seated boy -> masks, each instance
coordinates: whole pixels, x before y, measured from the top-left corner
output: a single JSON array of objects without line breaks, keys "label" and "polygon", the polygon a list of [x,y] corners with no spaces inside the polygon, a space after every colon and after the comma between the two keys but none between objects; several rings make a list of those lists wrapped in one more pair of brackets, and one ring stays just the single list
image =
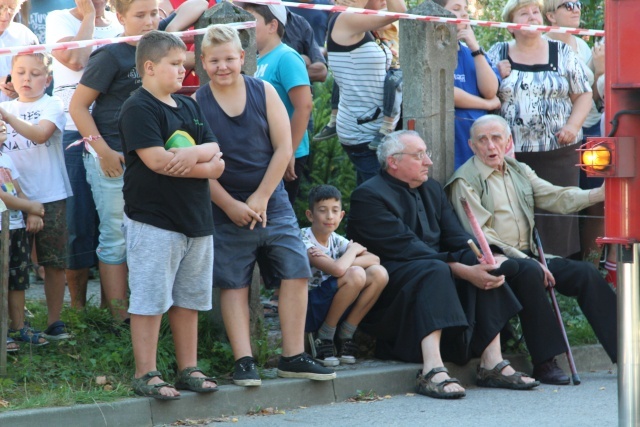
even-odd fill
[{"label": "seated boy", "polygon": [[[179,38],[168,33],[153,31],[144,35],[136,47],[136,67],[142,79],[142,86],[123,105],[119,118],[119,125],[126,165],[123,190],[125,204],[124,231],[129,272],[131,332],[135,362],[133,389],[136,394],[163,400],[179,399],[179,388],[203,393],[217,391],[216,382],[197,367],[197,339],[198,311],[210,310],[212,302],[213,225],[208,181],[217,179],[225,168],[215,136],[205,122],[200,109],[192,99],[173,93],[180,89],[185,73],[186,46]],[[156,367],[157,346],[161,319],[166,311],[168,315],[176,351],[176,359],[179,373],[174,386],[164,382]]]},{"label": "seated boy", "polygon": [[[312,333],[310,338],[313,355],[327,366],[336,366],[340,362],[351,364],[356,363],[357,347],[353,340],[354,333],[359,323],[375,303],[388,282],[387,270],[381,266],[378,257],[370,253],[360,244],[349,241],[335,232],[344,216],[341,203],[341,195],[338,189],[330,185],[321,185],[312,189],[309,195],[309,209],[305,212],[312,226],[301,230],[312,269],[312,277],[309,281],[309,298],[305,331],[318,333],[314,341]],[[338,324],[343,318],[342,322],[338,329]],[[335,338],[336,328],[339,332]]]},{"label": "seated boy", "polygon": [[304,352],[304,320],[307,302],[307,283],[310,271],[296,218],[283,185],[282,178],[293,153],[291,132],[286,109],[272,85],[255,78],[241,74],[244,52],[236,30],[223,25],[211,25],[202,42],[202,64],[211,81],[194,93],[207,121],[217,134],[228,166],[220,180],[211,182],[211,199],[214,203],[213,208],[217,254],[214,261],[214,285],[221,289],[220,296],[223,321],[236,360],[233,381],[238,386],[260,386],[261,381],[251,349],[250,338],[249,288],[256,259],[259,253],[264,255],[281,284],[279,313],[282,333],[282,352],[277,372],[280,377],[328,380],[335,378],[335,372],[323,366]]}]

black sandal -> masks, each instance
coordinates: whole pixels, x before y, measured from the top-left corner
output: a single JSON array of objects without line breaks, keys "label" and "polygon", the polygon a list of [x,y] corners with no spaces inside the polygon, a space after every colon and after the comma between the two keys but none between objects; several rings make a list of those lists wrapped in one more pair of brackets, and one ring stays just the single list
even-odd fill
[{"label": "black sandal", "polygon": [[448,374],[448,371],[446,367],[435,367],[426,374],[422,376],[422,371],[418,371],[416,379],[416,389],[417,393],[433,398],[444,399],[456,399],[466,397],[466,391],[460,391],[448,392],[443,389],[450,384],[460,384],[459,380],[455,378],[449,378],[437,383],[430,380],[437,374],[443,372]]}]

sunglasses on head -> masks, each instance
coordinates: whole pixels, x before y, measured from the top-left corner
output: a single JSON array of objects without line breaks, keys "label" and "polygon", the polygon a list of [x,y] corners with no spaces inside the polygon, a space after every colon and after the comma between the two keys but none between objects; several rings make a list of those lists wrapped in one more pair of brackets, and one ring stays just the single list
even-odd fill
[{"label": "sunglasses on head", "polygon": [[558,6],[557,9],[561,9],[559,8],[564,7],[569,11],[573,11],[574,9],[581,10],[583,4],[579,1],[569,1],[564,3],[563,3]]}]

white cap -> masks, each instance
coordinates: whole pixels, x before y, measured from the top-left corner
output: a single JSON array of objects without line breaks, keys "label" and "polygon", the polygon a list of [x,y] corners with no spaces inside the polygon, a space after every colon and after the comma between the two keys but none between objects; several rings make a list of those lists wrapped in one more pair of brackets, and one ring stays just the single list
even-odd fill
[{"label": "white cap", "polygon": [[277,4],[269,4],[268,7],[271,12],[280,23],[284,26],[286,26],[287,20],[287,12],[286,7],[280,4],[276,5]]}]

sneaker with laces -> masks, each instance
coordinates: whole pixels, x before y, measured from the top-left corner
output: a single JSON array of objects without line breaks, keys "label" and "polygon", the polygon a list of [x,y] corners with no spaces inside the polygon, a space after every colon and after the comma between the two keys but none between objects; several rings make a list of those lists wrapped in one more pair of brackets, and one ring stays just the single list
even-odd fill
[{"label": "sneaker with laces", "polygon": [[333,126],[325,125],[318,133],[313,136],[313,141],[316,142],[323,141],[337,136],[336,126],[334,124]]},{"label": "sneaker with laces", "polygon": [[331,340],[322,339],[318,338],[314,340],[312,335],[310,338],[312,357],[320,361],[324,366],[338,366],[340,362],[336,356],[334,342]]},{"label": "sneaker with laces", "polygon": [[241,386],[261,386],[261,380],[256,367],[256,362],[254,358],[250,356],[246,356],[236,360],[234,369],[233,378],[234,384]]},{"label": "sneaker with laces", "polygon": [[281,356],[278,364],[277,375],[283,378],[301,378],[321,381],[335,379],[337,374],[332,370],[325,367],[318,361],[314,359],[304,352],[298,355],[290,357],[285,357]]},{"label": "sneaker with laces", "polygon": [[339,361],[345,364],[355,364],[358,351],[358,347],[353,339],[348,339],[342,340],[336,337],[337,352]]}]

